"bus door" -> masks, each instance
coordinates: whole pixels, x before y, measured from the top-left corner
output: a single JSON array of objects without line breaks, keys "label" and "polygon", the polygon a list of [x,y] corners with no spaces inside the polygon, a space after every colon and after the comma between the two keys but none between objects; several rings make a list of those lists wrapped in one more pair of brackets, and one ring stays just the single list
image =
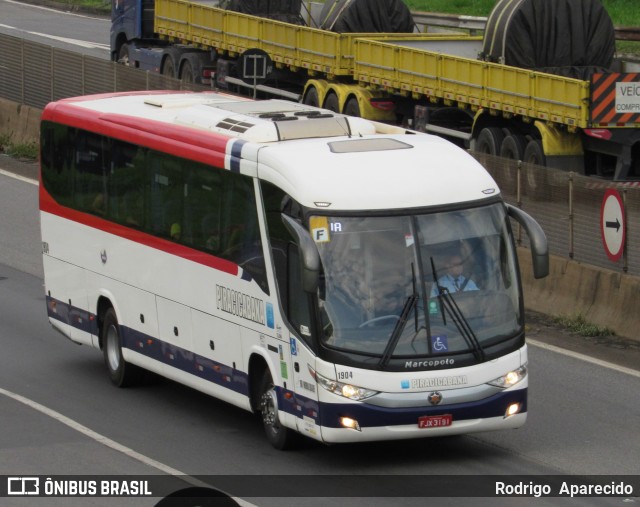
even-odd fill
[{"label": "bus door", "polygon": [[291,334],[289,339],[290,345],[293,381],[293,390],[295,395],[298,431],[314,439],[321,439],[318,401],[317,384],[312,375],[310,368],[316,369],[316,356],[312,349],[312,326],[311,295],[305,292],[302,288],[299,248],[294,244],[289,242],[288,249],[288,305],[288,321],[297,334]]}]

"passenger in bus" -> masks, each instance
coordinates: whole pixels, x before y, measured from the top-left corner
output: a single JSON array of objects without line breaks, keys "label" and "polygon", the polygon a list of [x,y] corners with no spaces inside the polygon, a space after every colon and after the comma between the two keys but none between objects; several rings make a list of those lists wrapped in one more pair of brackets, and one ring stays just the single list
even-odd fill
[{"label": "passenger in bus", "polygon": [[181,237],[182,230],[180,224],[178,223],[174,223],[171,225],[170,232],[170,236],[172,240],[176,241],[180,241]]},{"label": "passenger in bus", "polygon": [[438,278],[437,285],[432,286],[431,296],[433,297],[439,294],[439,287],[445,288],[450,293],[480,290],[476,284],[472,279],[463,276],[464,264],[461,254],[455,253],[450,256],[445,265],[447,273]]},{"label": "passenger in bus", "polygon": [[104,195],[103,193],[98,193],[95,197],[91,205],[91,212],[97,215],[104,216],[106,213],[106,207]]},{"label": "passenger in bus", "polygon": [[143,222],[143,200],[142,196],[135,192],[131,192],[126,194],[124,198],[125,208],[127,211],[125,221],[126,224],[136,227],[141,227]]}]

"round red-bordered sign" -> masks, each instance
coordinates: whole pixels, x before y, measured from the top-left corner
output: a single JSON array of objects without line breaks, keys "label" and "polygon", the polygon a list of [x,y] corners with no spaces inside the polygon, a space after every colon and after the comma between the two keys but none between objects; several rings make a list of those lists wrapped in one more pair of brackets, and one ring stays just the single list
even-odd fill
[{"label": "round red-bordered sign", "polygon": [[601,234],[606,254],[612,261],[617,262],[622,256],[624,249],[626,234],[626,226],[623,200],[619,192],[614,189],[607,189],[602,202],[600,221]]}]

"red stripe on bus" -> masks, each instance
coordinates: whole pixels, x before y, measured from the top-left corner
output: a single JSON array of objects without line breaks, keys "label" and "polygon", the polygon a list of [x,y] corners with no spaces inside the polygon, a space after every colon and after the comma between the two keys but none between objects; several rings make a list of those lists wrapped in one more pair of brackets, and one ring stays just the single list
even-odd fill
[{"label": "red stripe on bus", "polygon": [[41,184],[40,189],[40,210],[72,221],[134,242],[164,252],[235,276],[239,275],[240,269],[238,265],[232,262],[186,246],[161,238],[152,235],[142,231],[112,222],[97,216],[68,208],[57,203]]}]

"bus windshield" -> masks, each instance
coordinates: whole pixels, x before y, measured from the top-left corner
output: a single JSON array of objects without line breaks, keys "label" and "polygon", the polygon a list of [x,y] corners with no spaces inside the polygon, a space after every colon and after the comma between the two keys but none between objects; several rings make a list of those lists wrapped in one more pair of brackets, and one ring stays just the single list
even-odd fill
[{"label": "bus windshield", "polygon": [[521,332],[523,324],[516,260],[509,221],[504,206],[500,203],[480,207],[418,215],[382,216],[311,217],[310,226],[320,253],[323,268],[319,292],[319,304],[321,324],[320,342],[327,348],[374,358],[382,367],[391,358],[406,359],[444,354],[472,353],[481,361],[485,347],[513,337]]}]

